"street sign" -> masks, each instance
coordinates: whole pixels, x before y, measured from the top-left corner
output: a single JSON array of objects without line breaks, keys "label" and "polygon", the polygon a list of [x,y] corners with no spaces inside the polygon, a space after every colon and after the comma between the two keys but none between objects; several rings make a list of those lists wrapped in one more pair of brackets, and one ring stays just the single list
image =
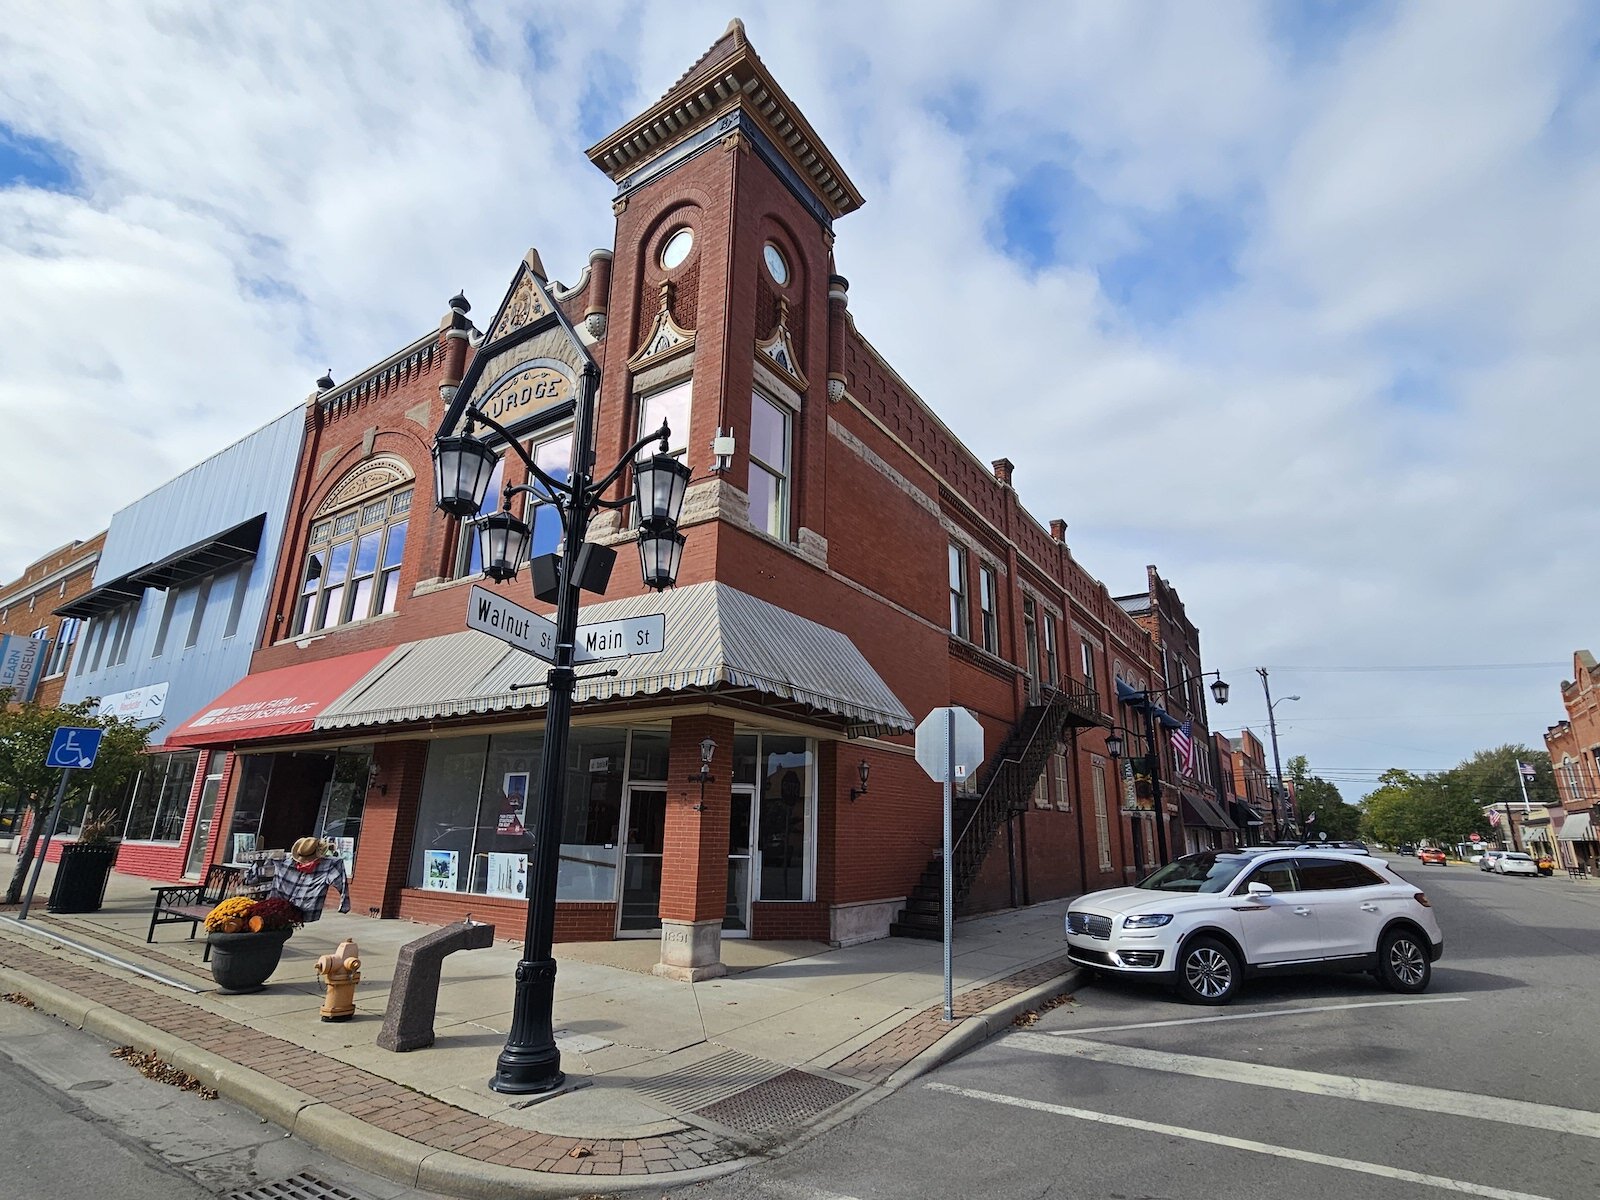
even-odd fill
[{"label": "street sign", "polygon": [[556,657],[556,627],[553,622],[482,587],[475,585],[470,590],[466,621],[468,627],[487,633],[552,664]]},{"label": "street sign", "polygon": [[[915,759],[934,782],[948,782],[965,779],[982,764],[984,753],[982,726],[969,711],[961,707],[934,709],[917,727],[915,737]],[[954,752],[953,757],[949,745],[952,711],[954,715]]]},{"label": "street sign", "polygon": [[1469,840],[1475,843],[1482,841],[1481,835],[1475,832],[1469,834]]},{"label": "street sign", "polygon": [[100,728],[62,727],[56,730],[47,755],[47,766],[52,768],[73,769],[86,769],[93,766],[104,731]]},{"label": "street sign", "polygon": [[573,658],[574,664],[645,654],[661,653],[664,647],[665,615],[660,613],[577,626]]}]

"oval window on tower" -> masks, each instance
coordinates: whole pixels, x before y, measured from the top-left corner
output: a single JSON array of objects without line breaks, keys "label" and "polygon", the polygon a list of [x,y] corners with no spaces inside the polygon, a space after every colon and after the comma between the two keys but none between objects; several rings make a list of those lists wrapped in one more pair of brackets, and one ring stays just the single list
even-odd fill
[{"label": "oval window on tower", "polygon": [[669,271],[683,264],[690,252],[693,244],[693,231],[687,227],[679,229],[670,236],[663,247],[660,258],[661,265]]},{"label": "oval window on tower", "polygon": [[764,259],[766,266],[775,282],[780,286],[785,286],[789,280],[789,270],[788,265],[782,253],[776,245],[769,242],[764,249]]}]

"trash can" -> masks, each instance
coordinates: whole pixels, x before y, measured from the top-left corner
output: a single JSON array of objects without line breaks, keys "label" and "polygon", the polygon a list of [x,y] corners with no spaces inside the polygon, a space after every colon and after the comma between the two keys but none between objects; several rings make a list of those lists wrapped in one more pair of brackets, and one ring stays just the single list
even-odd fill
[{"label": "trash can", "polygon": [[47,903],[47,911],[55,913],[78,913],[100,911],[111,871],[119,849],[119,842],[87,844],[69,843],[64,845]]}]

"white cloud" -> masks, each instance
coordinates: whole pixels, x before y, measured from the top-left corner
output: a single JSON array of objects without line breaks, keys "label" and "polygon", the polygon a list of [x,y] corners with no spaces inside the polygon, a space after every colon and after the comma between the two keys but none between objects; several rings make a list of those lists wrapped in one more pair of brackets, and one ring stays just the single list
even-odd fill
[{"label": "white cloud", "polygon": [[[1559,660],[1599,639],[1584,619],[1599,579],[1581,538],[1597,513],[1587,476],[1600,310],[1600,133],[1594,14],[1579,5],[1458,2],[1379,8],[1307,47],[1284,40],[1281,5],[1062,5],[892,4],[748,4],[745,21],[759,52],[866,193],[867,207],[839,223],[836,252],[860,327],[983,460],[1012,457],[1023,499],[1039,518],[1066,517],[1075,553],[1117,591],[1138,589],[1149,561],[1178,584],[1213,665],[1234,669],[1236,698],[1217,723],[1264,722],[1247,668],[1276,663],[1284,748],[1325,767],[1445,766],[1486,743],[1537,738],[1558,715],[1559,671],[1389,675],[1298,673],[1287,668]],[[7,445],[45,448],[15,456],[9,517],[0,528],[0,579],[62,540],[99,529],[114,509],[299,401],[325,366],[341,380],[430,327],[457,287],[489,307],[529,243],[567,279],[610,237],[609,184],[582,156],[590,139],[658,97],[723,29],[728,11],[713,5],[462,6],[411,4],[45,8],[0,30],[0,124],[66,148],[81,194],[0,190],[0,423]],[[1120,307],[1099,284],[1112,256],[1139,253],[1148,221],[1182,222],[1191,205],[1233,219],[1232,277],[1187,289],[1171,320]],[[1071,182],[1052,229],[1066,266],[1007,257],[997,236],[1008,191],[1046,162]]]}]

